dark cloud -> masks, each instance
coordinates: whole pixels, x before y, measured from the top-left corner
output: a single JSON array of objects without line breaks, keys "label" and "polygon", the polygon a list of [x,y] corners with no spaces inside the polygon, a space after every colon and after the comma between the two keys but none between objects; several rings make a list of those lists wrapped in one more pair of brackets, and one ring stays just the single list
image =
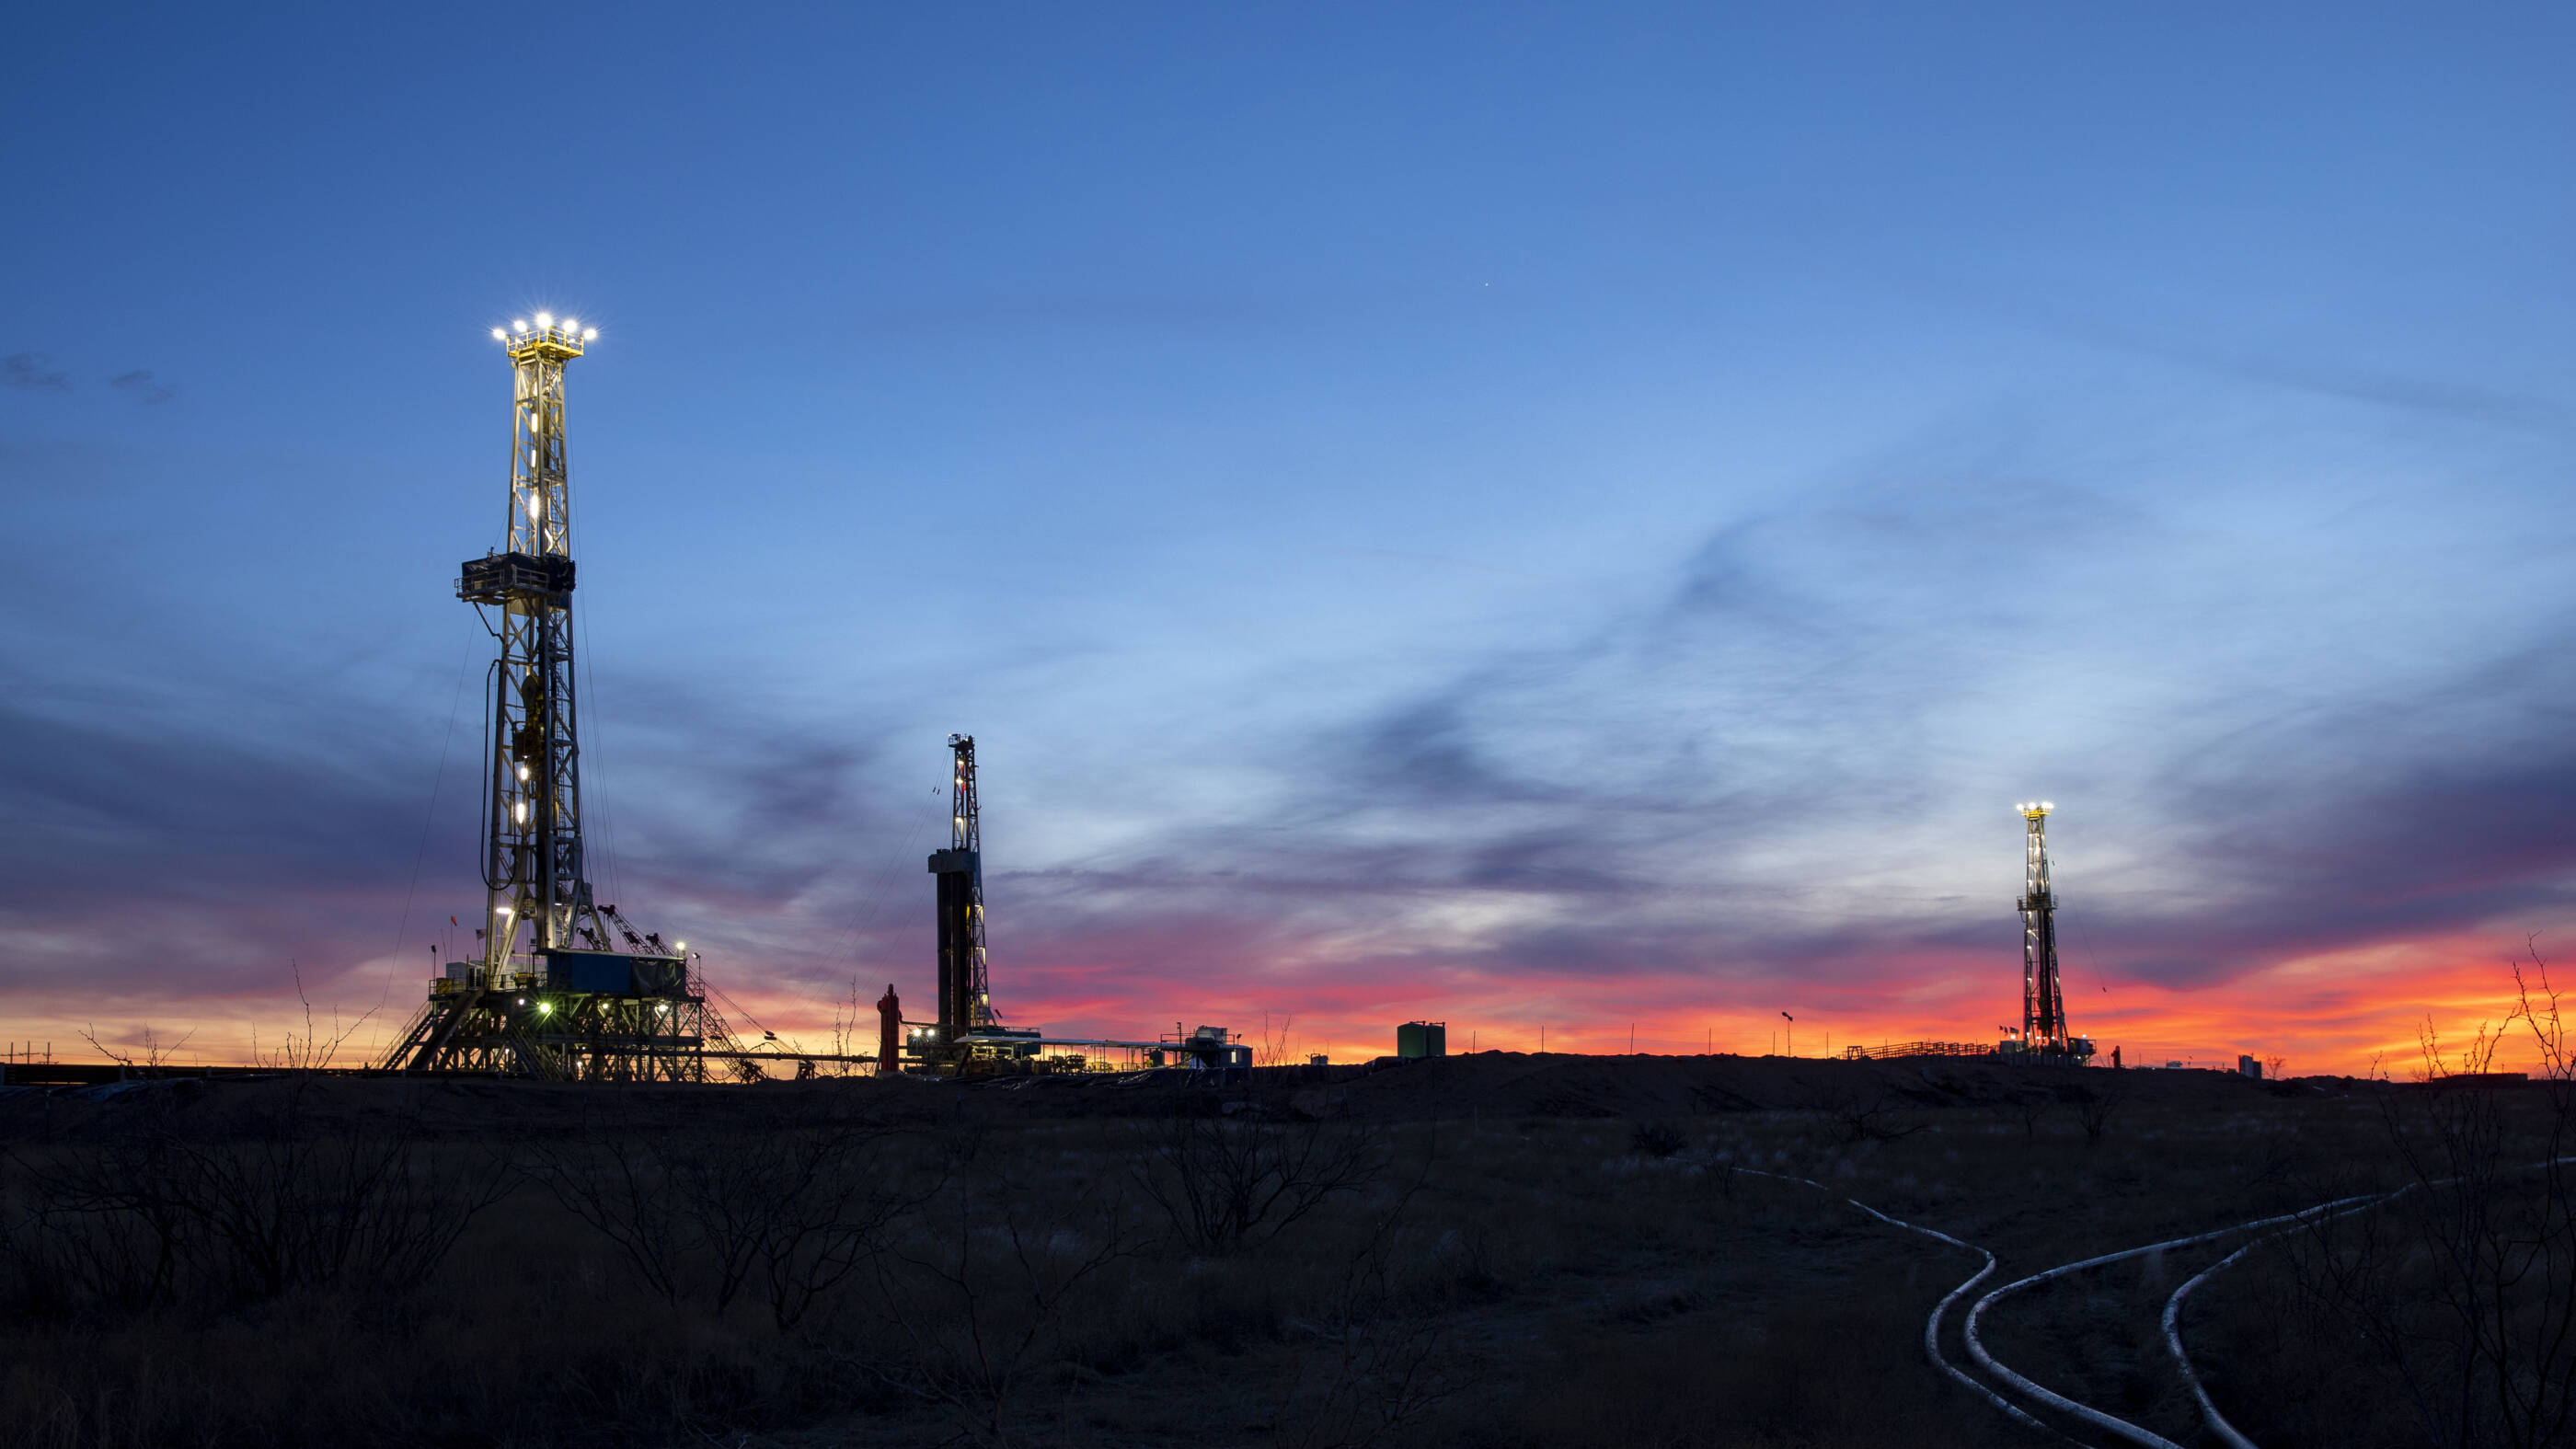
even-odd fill
[{"label": "dark cloud", "polygon": [[[2267,660],[2167,679],[2152,714],[2105,737],[2050,734],[2049,716],[2085,701],[2023,689],[2074,662],[2113,657],[2150,670],[2208,653],[2196,621],[2229,615],[2229,600],[2181,592],[2133,625],[2102,582],[2167,572],[2173,537],[2118,499],[2015,471],[1923,467],[1915,491],[1874,479],[1711,532],[1659,594],[1558,644],[1496,648],[1233,761],[1239,792],[1159,801],[1147,775],[1010,783],[1079,818],[1145,793],[1146,824],[1083,852],[1014,855],[1006,820],[988,860],[996,968],[1008,1006],[1133,1030],[1140,1004],[1424,1000],[1745,999],[1918,988],[1928,978],[2013,980],[2019,847],[2001,804],[2035,776],[2122,845],[2059,884],[2103,974],[2185,990],[2220,984],[2302,952],[2451,935],[2562,911],[2576,864],[2576,749],[2555,739],[2576,698],[2550,624],[2410,683],[2364,671],[2278,676]],[[471,692],[430,814],[436,739],[398,704],[337,696],[318,678],[282,690],[306,702],[274,729],[253,683],[176,684],[146,667],[122,689],[70,684],[18,665],[0,712],[0,864],[18,884],[4,915],[18,944],[0,977],[21,986],[182,995],[276,990],[290,956],[318,983],[355,963],[422,956],[425,926],[472,902],[477,756]],[[926,853],[944,835],[944,753],[881,722],[817,722],[745,694],[615,678],[606,699],[652,702],[595,718],[586,765],[595,882],[641,924],[706,947],[727,989],[820,1005],[859,979],[920,983],[930,957]],[[2061,608],[2075,574],[2026,555],[2013,523],[2040,515],[2091,578],[2091,613]],[[2077,642],[2036,654],[2026,640],[2052,632]]]},{"label": "dark cloud", "polygon": [[111,386],[132,394],[148,405],[156,405],[168,402],[178,395],[174,387],[156,382],[153,373],[147,370],[135,370],[111,378]]},{"label": "dark cloud", "polygon": [[72,387],[69,375],[62,371],[46,369],[47,359],[40,354],[18,353],[0,359],[0,381],[14,388],[41,391],[68,391]]}]

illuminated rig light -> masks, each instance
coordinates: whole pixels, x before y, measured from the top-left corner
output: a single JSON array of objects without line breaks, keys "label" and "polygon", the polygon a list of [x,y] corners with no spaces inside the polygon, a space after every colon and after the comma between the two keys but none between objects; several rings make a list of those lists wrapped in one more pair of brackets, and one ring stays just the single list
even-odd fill
[{"label": "illuminated rig light", "polygon": [[594,327],[583,330],[582,337],[585,342],[596,339],[598,332],[597,328]]},{"label": "illuminated rig light", "polygon": [[528,323],[523,319],[514,319],[512,325],[513,330],[522,334],[526,333],[529,329]]},{"label": "illuminated rig light", "polygon": [[491,330],[491,335],[494,339],[506,342],[508,335],[504,328],[496,327]]},{"label": "illuminated rig light", "polygon": [[535,317],[537,326],[542,329],[550,329],[554,326],[551,314],[546,312],[538,312]]}]

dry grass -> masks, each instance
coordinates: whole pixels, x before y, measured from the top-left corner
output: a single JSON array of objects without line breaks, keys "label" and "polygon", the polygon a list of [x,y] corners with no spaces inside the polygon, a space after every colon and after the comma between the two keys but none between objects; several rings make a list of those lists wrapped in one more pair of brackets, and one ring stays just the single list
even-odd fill
[{"label": "dry grass", "polygon": [[[2009,1274],[2307,1203],[2339,1165],[2367,1159],[2377,1121],[2364,1096],[2226,1094],[2125,1103],[2105,1121],[2056,1096],[2030,1118],[1883,1093],[1757,1112],[1310,1122],[1277,1095],[1217,1092],[1247,1107],[1172,1124],[1039,1111],[1038,1093],[959,1115],[955,1089],[916,1088],[908,1116],[847,1083],[703,1093],[678,1110],[637,1112],[411,1145],[410,1173],[442,1181],[507,1146],[516,1176],[426,1271],[391,1285],[356,1277],[269,1287],[205,1259],[180,1264],[166,1293],[95,1292],[49,1268],[66,1175],[134,1145],[92,1121],[64,1122],[11,1155],[0,1314],[0,1445],[1062,1444],[1844,1446],[2020,1443],[2019,1432],[1922,1362],[1922,1317],[1975,1259],[1881,1225],[1813,1190],[1733,1170],[1787,1172],[1999,1251]],[[2153,1267],[1998,1314],[1996,1350],[2052,1383],[2167,1412],[2132,1329],[2088,1331],[2106,1294],[2125,1323],[2174,1269]],[[1215,1233],[1172,1174],[1210,1160],[1267,1194],[1262,1172],[1316,1163],[1330,1190],[1284,1189],[1297,1213]],[[596,1204],[636,1173],[634,1205],[676,1215],[638,1256]],[[210,1151],[275,1152],[237,1114],[201,1128],[181,1112],[156,1126]],[[387,1140],[400,1114],[354,1110],[303,1129],[343,1152]],[[763,1263],[827,1267],[781,1312],[762,1282]],[[2255,1330],[2232,1328],[2256,1376],[2301,1372],[2297,1345],[2258,1351]],[[746,1194],[796,1206],[718,1229]]]}]

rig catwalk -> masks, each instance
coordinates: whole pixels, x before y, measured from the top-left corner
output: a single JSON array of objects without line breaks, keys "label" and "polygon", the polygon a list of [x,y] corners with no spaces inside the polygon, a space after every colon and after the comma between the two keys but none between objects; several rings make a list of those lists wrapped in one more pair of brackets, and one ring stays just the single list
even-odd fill
[{"label": "rig catwalk", "polygon": [[488,893],[480,954],[431,981],[428,1003],[381,1065],[408,1071],[492,1072],[566,1080],[706,1080],[709,1055],[739,1060],[739,1050],[689,971],[684,945],[637,933],[611,905],[595,901],[585,864],[577,721],[564,374],[597,331],[538,312],[535,325],[493,330],[514,367],[512,462],[504,549],[464,563],[455,593],[474,606],[499,646],[486,682],[489,709],[481,871]]}]

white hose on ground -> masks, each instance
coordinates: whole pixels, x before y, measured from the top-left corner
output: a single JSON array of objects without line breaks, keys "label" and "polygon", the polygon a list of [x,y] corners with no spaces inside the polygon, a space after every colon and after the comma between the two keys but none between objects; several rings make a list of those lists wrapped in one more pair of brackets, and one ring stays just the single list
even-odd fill
[{"label": "white hose on ground", "polygon": [[[2033,1428],[2053,1433],[2050,1427],[1949,1362],[1939,1349],[1938,1338],[1941,1321],[1954,1303],[1995,1271],[1997,1261],[1992,1253],[1932,1229],[1904,1222],[1854,1199],[1844,1198],[1845,1203],[1883,1222],[1980,1255],[1985,1263],[1973,1276],[1958,1285],[1940,1300],[1927,1321],[1923,1342],[1931,1362],[1945,1374],[1975,1392],[2005,1414]],[[1811,1180],[1750,1169],[1734,1169],[1748,1174],[1801,1184],[1829,1194],[1831,1190]]]},{"label": "white hose on ground", "polygon": [[[2231,1449],[2258,1449],[2221,1414],[2189,1359],[2179,1333],[2179,1318],[2184,1302],[2195,1289],[2257,1248],[2294,1230],[2296,1223],[2248,1243],[2178,1286],[2167,1301],[2160,1320],[2168,1350],[2199,1405],[2206,1425]],[[2321,1220],[2330,1221],[2391,1202],[2419,1186],[2411,1183],[2392,1192],[2370,1196],[2367,1201],[2352,1197],[2307,1210],[2300,1218],[2328,1208],[2358,1202]],[[2536,1168],[2575,1162],[2576,1157],[2564,1157],[2532,1165]],[[2437,1187],[2455,1182],[2456,1178],[2445,1178],[2430,1184]]]},{"label": "white hose on ground", "polygon": [[2377,1201],[2375,1194],[2323,1204],[2293,1213],[2133,1248],[2055,1267],[1989,1292],[1969,1310],[1963,1331],[1971,1357],[1982,1367],[2036,1401],[2071,1414],[2149,1449],[2182,1449],[2178,1445],[2143,1428],[2056,1393],[2001,1364],[1983,1346],[1979,1332],[1980,1318],[1991,1306],[2012,1293],[2074,1273],[2155,1252],[2198,1244],[2242,1231],[2298,1223],[2318,1213],[2360,1202]]},{"label": "white hose on ground", "polygon": [[2205,1422],[2230,1449],[2258,1449],[2255,1445],[2232,1426],[2218,1410],[2189,1361],[2178,1335],[2178,1315],[2184,1299],[2192,1290],[2260,1245],[2280,1235],[2277,1231],[2248,1243],[2182,1284],[2168,1300],[2162,1315],[2161,1323],[2168,1348],[2199,1405]]}]

